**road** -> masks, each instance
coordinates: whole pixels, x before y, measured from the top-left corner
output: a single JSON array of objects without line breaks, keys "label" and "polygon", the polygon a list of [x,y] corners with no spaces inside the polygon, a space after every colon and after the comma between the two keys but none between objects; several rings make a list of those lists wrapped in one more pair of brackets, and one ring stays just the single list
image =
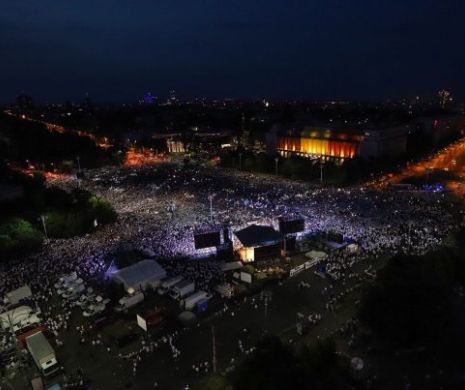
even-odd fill
[{"label": "road", "polygon": [[458,195],[465,195],[464,181],[465,177],[465,137],[447,146],[430,156],[418,162],[409,164],[398,173],[389,175],[374,183],[376,187],[383,187],[390,184],[400,183],[406,181],[411,178],[420,177],[424,177],[428,181],[428,175],[433,175],[433,173],[439,171],[448,172],[451,178],[444,181],[445,186]]}]

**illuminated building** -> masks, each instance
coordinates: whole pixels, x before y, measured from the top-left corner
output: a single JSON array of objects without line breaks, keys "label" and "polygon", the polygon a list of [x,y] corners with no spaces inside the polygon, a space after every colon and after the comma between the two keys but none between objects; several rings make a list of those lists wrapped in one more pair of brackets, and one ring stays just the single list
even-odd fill
[{"label": "illuminated building", "polygon": [[450,102],[453,100],[452,96],[450,92],[446,90],[442,90],[438,92],[439,101],[440,107],[444,109],[448,104]]},{"label": "illuminated building", "polygon": [[294,129],[282,132],[276,136],[276,151],[284,156],[288,156],[292,154],[309,157],[323,157],[340,159],[353,158],[359,154],[360,145],[364,138],[364,132],[359,130],[347,129],[342,130],[331,128],[306,126],[302,131]]},{"label": "illuminated building", "polygon": [[169,153],[184,153],[187,151],[183,142],[178,140],[167,140],[167,146]]},{"label": "illuminated building", "polygon": [[175,90],[170,90],[169,92],[169,96],[167,102],[168,105],[176,105],[178,102],[177,95]]},{"label": "illuminated building", "polygon": [[152,95],[151,92],[146,92],[144,95],[143,99],[144,103],[150,105],[151,103],[152,105],[154,100]]},{"label": "illuminated building", "polygon": [[341,160],[359,157],[367,159],[376,159],[382,157],[396,157],[406,152],[409,125],[372,130],[363,128],[339,128],[331,127],[295,126],[287,128],[274,127],[267,136],[267,147],[269,152],[278,153],[285,157],[296,155],[304,157]]}]

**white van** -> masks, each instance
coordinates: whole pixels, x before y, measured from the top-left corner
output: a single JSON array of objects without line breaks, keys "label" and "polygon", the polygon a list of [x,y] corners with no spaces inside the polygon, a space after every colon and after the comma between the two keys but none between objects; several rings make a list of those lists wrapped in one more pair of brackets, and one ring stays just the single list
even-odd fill
[{"label": "white van", "polygon": [[178,276],[173,277],[165,280],[161,283],[161,285],[157,290],[158,295],[163,295],[167,293],[174,286],[183,280],[183,277],[178,275]]},{"label": "white van", "polygon": [[121,312],[126,310],[136,305],[144,300],[144,293],[140,292],[133,295],[124,297],[119,300],[117,305],[114,310],[117,312]]}]

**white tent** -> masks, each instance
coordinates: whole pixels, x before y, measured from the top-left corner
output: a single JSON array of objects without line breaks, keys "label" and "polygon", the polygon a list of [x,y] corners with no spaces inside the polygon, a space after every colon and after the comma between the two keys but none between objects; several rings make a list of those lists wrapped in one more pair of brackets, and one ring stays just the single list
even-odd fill
[{"label": "white tent", "polygon": [[325,252],[321,251],[311,250],[305,254],[305,258],[306,257],[312,260],[319,261],[324,260],[326,259],[328,255]]},{"label": "white tent", "polygon": [[142,261],[122,269],[114,273],[111,278],[117,282],[122,283],[127,291],[136,291],[143,290],[149,287],[156,288],[161,280],[166,277],[166,271],[154,260],[142,260]]},{"label": "white tent", "polygon": [[221,265],[221,269],[223,272],[227,272],[233,270],[239,269],[243,267],[243,266],[242,262],[238,261],[234,261],[230,262],[226,262]]},{"label": "white tent", "polygon": [[23,305],[16,308],[0,314],[0,326],[5,330],[12,326],[16,331],[16,328],[21,329],[23,323],[27,324],[31,323],[38,323],[39,320],[36,314],[35,315],[31,307]]},{"label": "white tent", "polygon": [[22,300],[32,296],[32,293],[28,285],[25,285],[15,290],[11,291],[6,294],[6,298],[10,304],[14,305],[18,303]]},{"label": "white tent", "polygon": [[350,253],[354,253],[358,252],[359,248],[358,244],[352,243],[350,244],[346,247],[346,251]]}]

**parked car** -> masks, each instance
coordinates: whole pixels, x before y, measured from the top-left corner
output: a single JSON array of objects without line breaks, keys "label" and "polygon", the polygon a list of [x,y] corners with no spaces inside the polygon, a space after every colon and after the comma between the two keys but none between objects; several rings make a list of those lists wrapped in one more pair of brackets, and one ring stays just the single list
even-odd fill
[{"label": "parked car", "polygon": [[84,311],[83,314],[84,317],[90,317],[95,315],[105,310],[106,309],[106,305],[101,302],[99,303],[89,305]]},{"label": "parked car", "polygon": [[73,273],[60,277],[58,281],[54,284],[55,289],[57,289],[57,290],[62,288],[67,284],[78,278],[77,274],[78,273],[74,272]]},{"label": "parked car", "polygon": [[60,288],[57,291],[59,295],[62,295],[71,288],[84,284],[82,278],[77,278],[77,279],[67,282]]},{"label": "parked car", "polygon": [[183,280],[172,288],[169,294],[173,299],[179,300],[187,296],[195,291],[195,283],[187,280]]},{"label": "parked car", "polygon": [[82,295],[80,294],[85,291],[85,286],[82,284],[77,284],[79,285],[74,285],[62,294],[62,297],[66,299],[70,300],[74,298],[78,298]]},{"label": "parked car", "polygon": [[170,291],[171,288],[182,281],[184,277],[180,276],[174,276],[176,277],[169,278],[162,281],[161,285],[157,290],[158,295],[163,295]]}]

